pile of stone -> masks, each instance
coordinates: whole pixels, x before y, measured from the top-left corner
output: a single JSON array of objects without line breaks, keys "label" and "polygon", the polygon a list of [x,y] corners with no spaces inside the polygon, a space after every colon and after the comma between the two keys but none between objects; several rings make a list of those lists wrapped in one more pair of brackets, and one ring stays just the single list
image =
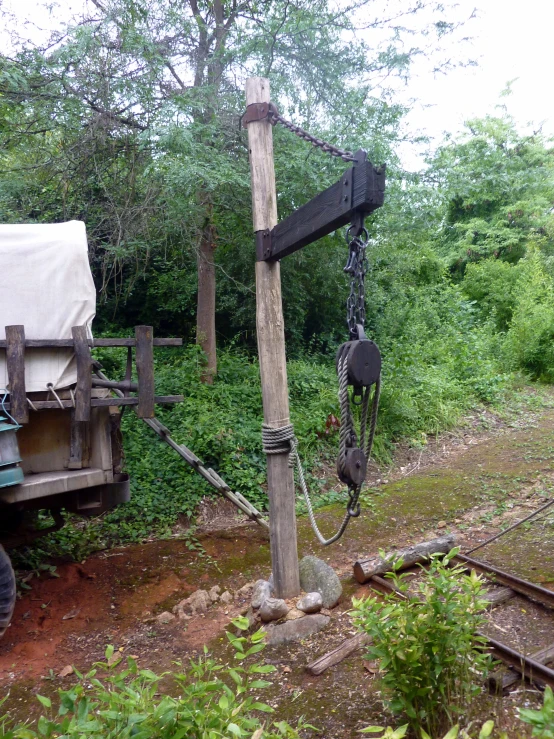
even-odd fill
[{"label": "pile of stone", "polygon": [[273,645],[301,639],[324,628],[329,622],[330,609],[337,604],[342,593],[342,587],[339,578],[330,566],[314,556],[305,556],[300,563],[300,585],[304,592],[299,599],[289,600],[274,597],[272,578],[248,583],[234,593],[227,591],[221,592],[221,588],[217,585],[208,590],[198,590],[175,606],[172,613],[166,611],[155,618],[158,624],[168,624],[177,619],[186,621],[196,616],[206,613],[211,606],[218,603],[228,608],[234,602],[236,606],[250,601],[250,605],[242,608],[240,612],[246,615],[252,627],[261,621],[268,634],[267,643]]},{"label": "pile of stone", "polygon": [[294,602],[274,597],[272,578],[268,580],[259,580],[253,585],[251,604],[247,616],[253,625],[258,619],[262,621],[268,634],[267,641],[271,646],[301,639],[324,628],[329,622],[329,610],[337,604],[342,593],[342,587],[338,577],[331,567],[321,560],[312,556],[306,556],[300,563],[300,585],[305,594]]},{"label": "pile of stone", "polygon": [[208,591],[200,589],[196,591],[189,597],[181,601],[172,609],[172,613],[166,611],[156,617],[156,622],[160,624],[167,624],[177,619],[186,621],[193,617],[207,612],[209,607],[218,602],[225,606],[229,606],[234,601],[234,597],[228,590],[221,593],[221,589],[217,584]]}]

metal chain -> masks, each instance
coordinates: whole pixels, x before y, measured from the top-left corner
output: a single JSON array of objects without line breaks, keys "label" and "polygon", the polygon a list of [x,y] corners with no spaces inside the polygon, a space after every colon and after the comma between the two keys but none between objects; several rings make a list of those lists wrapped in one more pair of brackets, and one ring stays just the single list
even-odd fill
[{"label": "metal chain", "polygon": [[310,143],[315,147],[319,148],[332,156],[339,157],[344,161],[356,162],[356,158],[352,152],[342,149],[334,145],[324,141],[312,135],[300,127],[285,119],[278,111],[274,104],[270,102],[268,117],[272,125],[279,123],[285,127],[300,138]]},{"label": "metal chain", "polygon": [[356,325],[364,327],[366,314],[365,305],[365,279],[368,269],[368,262],[366,253],[369,237],[367,229],[362,228],[361,233],[350,238],[351,227],[346,234],[346,240],[349,246],[349,255],[347,264],[343,271],[351,276],[350,281],[350,292],[346,302],[347,309],[346,320],[351,339],[357,337]]}]

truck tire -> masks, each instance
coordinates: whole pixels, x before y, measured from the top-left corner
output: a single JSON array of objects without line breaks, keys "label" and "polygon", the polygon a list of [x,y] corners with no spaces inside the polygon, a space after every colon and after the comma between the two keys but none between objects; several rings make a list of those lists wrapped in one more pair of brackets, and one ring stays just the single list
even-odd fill
[{"label": "truck tire", "polygon": [[2,637],[10,623],[16,600],[16,583],[14,574],[9,557],[2,546],[0,544],[0,637]]}]

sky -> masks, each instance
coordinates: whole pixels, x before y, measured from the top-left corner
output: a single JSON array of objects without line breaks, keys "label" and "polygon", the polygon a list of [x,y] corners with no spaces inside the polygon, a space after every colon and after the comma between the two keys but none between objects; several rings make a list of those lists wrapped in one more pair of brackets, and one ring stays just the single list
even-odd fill
[{"label": "sky", "polygon": [[[462,130],[464,121],[473,118],[498,113],[497,106],[504,105],[516,121],[521,131],[536,130],[540,125],[545,135],[554,136],[554,2],[550,0],[459,0],[458,12],[470,18],[475,7],[475,17],[466,23],[465,32],[473,38],[463,48],[478,62],[478,66],[453,70],[446,75],[433,75],[423,64],[412,79],[408,88],[400,92],[407,100],[411,97],[419,99],[407,119],[410,128],[432,137],[435,143],[441,142],[444,132],[455,133]],[[408,167],[417,165],[418,157],[411,147],[402,151],[402,159]],[[511,94],[501,98],[502,92],[511,81]]]},{"label": "sky", "polygon": [[[409,85],[398,90],[401,99],[407,103],[417,99],[406,121],[407,129],[431,137],[434,146],[441,142],[444,132],[455,133],[462,130],[464,120],[498,112],[495,106],[504,105],[516,121],[522,132],[541,127],[545,134],[554,136],[554,98],[552,81],[554,74],[554,0],[458,0],[456,15],[468,19],[463,31],[471,40],[452,49],[453,57],[468,57],[476,60],[479,66],[456,69],[445,75],[434,75],[426,62],[416,63]],[[40,2],[33,0],[0,0],[0,5],[13,10],[20,24],[25,17],[34,19],[46,27],[49,22]],[[423,149],[418,150],[411,144],[403,147],[400,153],[404,165],[410,169],[418,169],[423,162]],[[57,14],[83,5],[84,0],[59,0]],[[510,81],[511,95],[500,97]]]}]

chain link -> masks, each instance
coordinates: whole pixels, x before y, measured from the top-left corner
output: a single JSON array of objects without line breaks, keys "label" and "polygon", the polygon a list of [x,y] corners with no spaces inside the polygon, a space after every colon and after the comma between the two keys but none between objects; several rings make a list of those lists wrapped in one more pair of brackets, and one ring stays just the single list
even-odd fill
[{"label": "chain link", "polygon": [[343,271],[350,275],[350,291],[347,301],[347,307],[346,320],[351,339],[357,337],[357,325],[365,326],[365,279],[368,269],[368,262],[366,254],[369,238],[367,230],[363,227],[360,234],[350,237],[351,228],[346,232],[346,240],[349,246],[349,255],[347,264]]},{"label": "chain link", "polygon": [[312,135],[300,127],[285,119],[278,111],[274,104],[270,102],[268,117],[272,125],[279,123],[285,127],[300,138],[312,144],[313,146],[321,149],[332,156],[339,157],[344,161],[356,162],[356,158],[352,152],[342,149],[334,145],[324,141]]}]

